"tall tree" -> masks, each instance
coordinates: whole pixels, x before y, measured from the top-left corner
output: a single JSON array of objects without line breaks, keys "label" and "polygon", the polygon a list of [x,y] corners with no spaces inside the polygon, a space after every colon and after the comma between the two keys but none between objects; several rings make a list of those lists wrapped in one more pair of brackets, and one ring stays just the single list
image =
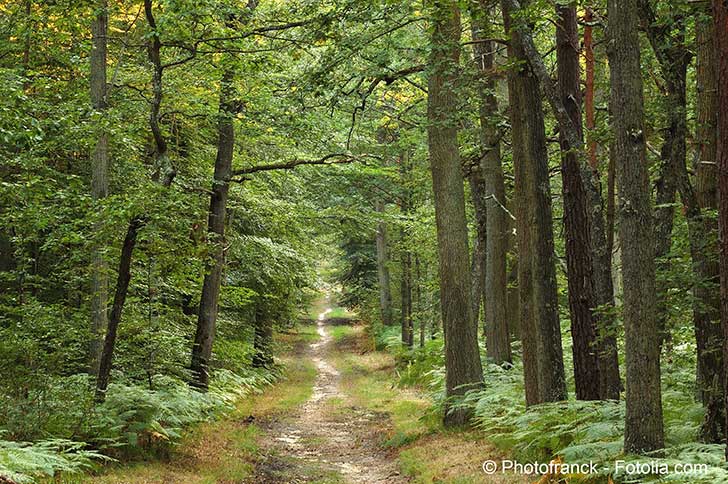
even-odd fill
[{"label": "tall tree", "polygon": [[481,301],[485,299],[486,246],[487,242],[487,219],[486,206],[487,200],[484,177],[478,159],[469,163],[465,162],[463,168],[470,187],[471,200],[474,210],[475,234],[472,251],[471,260],[471,311],[473,319],[473,323],[477,330],[479,324]]},{"label": "tall tree", "polygon": [[608,0],[609,28],[609,55],[611,90],[612,122],[617,180],[620,195],[619,218],[619,233],[622,246],[622,270],[624,278],[623,317],[625,328],[626,391],[625,452],[642,453],[662,448],[664,444],[660,380],[660,366],[659,333],[655,310],[655,257],[653,223],[646,155],[646,142],[644,130],[643,86],[640,64],[638,25],[638,0]]},{"label": "tall tree", "polygon": [[[468,244],[463,181],[457,137],[458,131],[456,82],[460,52],[460,12],[456,0],[433,0],[431,46],[428,87],[428,144],[433,183],[438,245],[441,307],[445,342],[446,392],[448,398],[464,394],[467,390],[483,387],[482,367],[479,354],[476,329],[473,325],[471,312]],[[470,414],[466,409],[447,404],[443,423],[448,426],[462,424],[469,420]]]},{"label": "tall tree", "polygon": [[480,77],[478,84],[481,157],[479,161],[479,167],[482,172],[485,204],[485,278],[483,292],[485,315],[486,355],[490,361],[496,364],[510,363],[512,360],[507,310],[507,257],[509,230],[508,213],[506,209],[505,181],[501,162],[498,102],[495,93],[494,58],[494,43],[488,39],[488,30],[485,26],[486,16],[493,13],[496,1],[480,0],[478,5],[471,4],[473,52]]},{"label": "tall tree", "polygon": [[[659,19],[648,0],[640,0],[640,12],[644,28],[660,65],[662,76],[665,80],[665,110],[668,114],[668,124],[664,138],[663,155],[668,154],[662,162],[670,164],[688,223],[688,233],[694,278],[693,291],[695,298],[693,305],[693,318],[697,347],[697,377],[700,395],[706,411],[701,433],[704,440],[718,442],[722,437],[722,387],[723,383],[721,353],[722,334],[717,315],[718,306],[709,285],[716,283],[716,265],[711,259],[711,244],[714,234],[710,226],[710,219],[701,207],[701,203],[689,175],[686,164],[687,114],[687,68],[691,55],[686,44],[685,35],[686,28],[681,13],[672,12],[668,19]],[[710,100],[700,101],[705,125],[700,127],[702,137],[711,136],[705,132],[711,128]],[[703,81],[712,67],[701,65]],[[703,56],[710,56],[707,48],[702,45]],[[714,93],[703,93],[710,98]],[[707,186],[700,189],[704,192]]]},{"label": "tall tree", "polygon": [[722,351],[723,334],[720,324],[719,273],[717,238],[717,220],[709,214],[718,208],[716,153],[717,103],[717,62],[715,46],[713,42],[714,28],[710,7],[704,4],[696,18],[696,31],[697,57],[696,61],[697,107],[696,140],[698,144],[698,162],[696,167],[695,194],[700,213],[700,222],[690,233],[702,237],[703,244],[695,248],[699,251],[695,266],[694,313],[698,351],[697,377],[701,400],[706,410],[700,438],[707,442],[720,442],[724,437],[723,370]]},{"label": "tall tree", "polygon": [[[519,144],[522,148],[513,151],[516,180],[516,203],[523,206],[518,216],[519,222],[519,268],[524,276],[519,278],[519,290],[527,290],[530,283],[532,295],[519,298],[522,306],[532,305],[531,311],[537,338],[537,352],[538,398],[534,403],[557,401],[567,399],[558,308],[553,231],[553,222],[544,118],[538,80],[527,64],[521,67],[509,84],[512,117],[521,117],[517,122],[512,120],[513,146]],[[510,33],[511,57],[518,62],[528,61],[525,49],[527,40],[522,18],[513,21],[516,16],[522,16],[521,5],[516,0],[502,0],[506,30]],[[529,322],[522,320],[522,338],[529,338]],[[521,267],[521,261],[530,264],[530,276]],[[528,309],[521,315],[528,317]],[[528,350],[524,343],[524,353]]]},{"label": "tall tree", "polygon": [[405,152],[400,159],[400,176],[402,183],[402,191],[400,201],[400,206],[404,224],[401,228],[400,235],[400,244],[401,282],[400,286],[401,300],[401,338],[404,345],[412,347],[414,342],[414,333],[412,303],[412,255],[408,233],[408,226],[411,209],[411,201],[412,197],[411,188],[411,175],[412,167],[409,153]]},{"label": "tall tree", "polygon": [[[98,245],[94,248],[92,265],[91,304],[92,315],[90,353],[90,374],[97,374],[104,336],[108,323],[108,266],[102,247]],[[92,24],[92,42],[90,58],[90,92],[92,107],[101,116],[107,107],[107,77],[106,73],[107,55],[108,10],[106,0],[99,0],[95,6],[96,10]],[[108,195],[109,187],[108,173],[109,169],[108,142],[108,135],[103,126],[104,120],[100,119],[100,128],[92,156],[92,168],[91,191],[92,198],[97,201],[103,199]]]},{"label": "tall tree", "polygon": [[[144,0],[145,17],[152,34],[147,41],[147,56],[152,66],[152,97],[150,103],[149,125],[154,143],[153,163],[154,169],[151,178],[166,188],[170,187],[177,173],[176,167],[170,161],[168,155],[168,145],[160,126],[160,112],[163,96],[163,78],[164,66],[161,60],[161,52],[162,44],[160,40],[151,0]],[[118,268],[117,282],[100,361],[96,384],[96,400],[103,400],[109,383],[115,345],[131,278],[131,267],[138,234],[147,222],[147,216],[138,213],[130,220],[122,247]]]},{"label": "tall tree", "polygon": [[[717,113],[716,148],[716,159],[718,175],[718,194],[719,200],[718,213],[720,260],[720,301],[721,321],[724,337],[723,362],[725,366],[723,375],[728,375],[728,87],[725,82],[718,82],[716,107]],[[714,45],[716,50],[717,66],[716,77],[718,81],[728,79],[728,3],[724,0],[713,0],[714,36]],[[728,384],[724,384],[724,405],[728,405]],[[728,440],[728,421],[724,428]],[[728,407],[724,412],[728,420]],[[728,460],[728,445],[725,452]]]},{"label": "tall tree", "polygon": [[209,366],[214,338],[222,276],[225,263],[225,237],[226,209],[232,171],[233,152],[235,139],[233,126],[236,107],[233,62],[229,59],[221,78],[218,120],[218,142],[208,216],[208,233],[214,244],[212,265],[204,277],[194,344],[192,348],[191,369],[193,374],[192,385],[201,389],[207,389],[209,381]]},{"label": "tall tree", "polygon": [[[582,167],[577,147],[572,147],[566,137],[566,130],[560,129],[560,138],[562,162],[561,169],[562,178],[568,283],[568,293],[573,349],[574,372],[576,395],[578,399],[595,400],[601,398],[597,333],[594,317],[595,300],[592,255],[592,246],[586,192],[582,178],[582,169],[586,172],[587,166]],[[579,140],[583,139],[582,131],[579,44],[576,4],[557,4],[557,21],[556,34],[559,91],[562,103],[570,118]]]}]

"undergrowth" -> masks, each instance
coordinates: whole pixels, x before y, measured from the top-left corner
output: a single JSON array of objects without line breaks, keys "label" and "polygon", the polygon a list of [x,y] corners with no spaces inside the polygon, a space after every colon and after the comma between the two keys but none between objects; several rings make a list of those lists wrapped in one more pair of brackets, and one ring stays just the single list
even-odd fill
[{"label": "undergrowth", "polygon": [[[694,398],[694,375],[683,362],[674,362],[663,369],[663,400],[666,448],[662,452],[647,456],[623,455],[624,401],[569,401],[526,407],[524,402],[523,369],[520,360],[516,358],[513,365],[506,368],[491,364],[484,364],[484,389],[469,393],[454,405],[467,407],[473,414],[472,424],[487,440],[519,462],[547,462],[558,457],[567,463],[595,463],[599,473],[586,476],[569,476],[568,482],[607,482],[607,476],[617,483],[664,482],[705,483],[728,482],[728,468],[724,460],[724,446],[696,442],[703,415],[702,407]],[[445,404],[443,346],[441,339],[426,342],[424,347],[406,348],[400,343],[398,327],[375,330],[377,346],[392,353],[398,363],[399,386],[418,386],[430,394],[433,404],[428,412],[441,415]],[[664,465],[669,469],[667,473],[624,473],[624,465],[617,469],[615,460],[652,465],[651,470]],[[673,472],[676,464],[705,464],[705,468],[679,473]]]},{"label": "undergrowth", "polygon": [[83,374],[70,379],[77,393],[73,401],[66,400],[67,410],[54,416],[53,430],[69,433],[68,439],[50,438],[29,443],[0,439],[0,474],[19,483],[29,483],[40,477],[51,477],[60,473],[79,473],[108,460],[133,458],[156,453],[164,453],[182,437],[183,430],[191,425],[216,418],[234,408],[234,403],[242,396],[259,391],[277,378],[278,371],[248,369],[243,375],[222,369],[216,371],[208,392],[202,393],[191,389],[187,383],[174,377],[156,375],[150,383],[151,388],[135,384],[111,384],[105,400],[101,405],[84,406],[85,402],[92,401],[93,391],[92,381]]}]

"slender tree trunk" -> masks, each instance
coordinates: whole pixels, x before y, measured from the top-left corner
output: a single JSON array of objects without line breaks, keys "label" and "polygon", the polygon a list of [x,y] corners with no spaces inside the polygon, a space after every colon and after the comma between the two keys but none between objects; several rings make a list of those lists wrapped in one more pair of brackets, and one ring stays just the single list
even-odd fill
[{"label": "slender tree trunk", "polygon": [[[407,346],[412,347],[414,342],[414,331],[412,315],[412,257],[407,227],[403,226],[400,233],[401,253],[401,263],[402,275],[400,287],[401,291],[401,335],[402,343]],[[400,174],[403,186],[403,191],[401,199],[401,212],[405,223],[409,223],[411,204],[411,167],[409,153],[404,153],[401,158],[400,165]]]},{"label": "slender tree trunk", "polygon": [[[576,397],[582,400],[596,400],[600,398],[600,383],[597,335],[593,311],[595,303],[592,251],[586,193],[582,179],[578,148],[571,146],[565,136],[565,130],[561,130],[560,138],[562,162],[561,169],[562,176],[569,307],[570,311]],[[558,5],[556,34],[559,90],[562,102],[572,121],[577,136],[582,139],[581,98],[579,67],[579,43],[576,4]]]},{"label": "slender tree trunk", "polygon": [[[391,326],[393,323],[392,308],[391,281],[388,263],[388,246],[386,224],[384,220],[380,220],[377,225],[376,240],[377,261],[380,307],[382,323],[386,326]],[[375,210],[382,217],[385,211],[383,202],[377,200],[375,203]]]},{"label": "slender tree trunk", "polygon": [[[411,347],[413,346],[414,333],[412,315],[412,259],[410,251],[405,246],[401,253],[401,266],[402,274],[400,287],[401,291],[401,336],[402,344]],[[404,239],[406,237],[404,229],[402,232],[403,243],[407,244]]]},{"label": "slender tree trunk", "polygon": [[486,195],[483,174],[478,162],[465,168],[470,187],[471,199],[473,205],[476,230],[471,257],[471,310],[473,318],[473,323],[477,333],[479,326],[481,300],[483,300],[485,284],[486,260],[487,228]]},{"label": "slender tree trunk", "polygon": [[[594,307],[599,308],[594,315],[597,329],[600,385],[600,394],[603,399],[618,400],[621,390],[616,337],[617,327],[611,311],[614,306],[614,290],[612,278],[612,264],[614,197],[614,179],[613,160],[610,155],[607,170],[607,183],[606,222],[604,203],[602,199],[602,185],[597,154],[597,143],[592,132],[596,128],[595,107],[595,75],[596,67],[593,38],[593,28],[590,23],[594,21],[593,10],[588,6],[585,11],[584,42],[585,72],[585,107],[587,134],[587,149],[588,161],[591,171],[583,181],[587,192],[589,217],[591,230],[590,234],[593,251],[592,260],[594,279]],[[582,167],[582,176],[587,172]]]},{"label": "slender tree trunk", "polygon": [[213,253],[213,265],[204,277],[195,339],[192,349],[191,369],[193,374],[192,385],[201,389],[207,389],[209,382],[209,365],[215,333],[219,297],[225,261],[225,232],[227,203],[232,167],[234,143],[234,119],[235,105],[234,72],[232,68],[226,68],[222,76],[220,87],[218,134],[218,148],[215,164],[208,219],[208,234],[215,245]]},{"label": "slender tree trunk", "polygon": [[724,380],[722,347],[723,337],[720,321],[720,303],[718,287],[720,283],[717,240],[717,220],[707,212],[718,209],[717,183],[718,175],[716,164],[717,92],[716,66],[718,62],[713,41],[714,28],[709,8],[705,8],[708,19],[696,19],[697,66],[696,64],[698,122],[695,127],[699,158],[696,170],[696,199],[702,214],[701,225],[695,228],[702,236],[702,246],[696,247],[701,258],[695,266],[696,283],[694,288],[695,302],[694,313],[698,351],[697,377],[701,400],[706,410],[701,432],[701,439],[706,442],[717,443],[723,441],[725,421],[723,395]]},{"label": "slender tree trunk", "polygon": [[[460,52],[460,12],[456,0],[433,0],[432,48],[428,88],[428,140],[435,206],[438,244],[441,307],[445,340],[446,394],[448,398],[464,394],[468,390],[483,387],[482,369],[477,341],[477,333],[472,323],[470,297],[468,239],[465,212],[464,190],[457,136],[458,131],[457,102],[455,88]],[[448,426],[463,424],[469,420],[470,414],[466,409],[451,406],[448,402],[445,410],[444,423]]]},{"label": "slender tree trunk", "polygon": [[656,317],[655,284],[655,267],[654,222],[651,204],[645,147],[643,95],[640,59],[638,28],[638,0],[608,0],[609,26],[609,48],[612,118],[617,181],[620,193],[619,226],[622,249],[622,270],[624,279],[623,314],[625,329],[626,371],[626,415],[624,444],[626,453],[643,453],[662,448],[664,444],[660,380],[659,330]]},{"label": "slender tree trunk", "polygon": [[[649,0],[638,0],[640,19],[661,68],[662,76],[665,82],[663,101],[668,120],[668,127],[664,130],[663,143],[661,148],[659,173],[656,185],[657,190],[655,213],[655,247],[657,262],[657,273],[668,271],[671,263],[665,259],[671,248],[674,220],[676,193],[678,189],[678,177],[686,162],[686,138],[687,134],[685,93],[686,89],[686,70],[690,59],[685,43],[685,25],[682,12],[674,12],[669,20],[675,33],[670,33],[657,24],[657,18]],[[669,331],[667,327],[668,311],[668,280],[657,284],[657,303],[658,323],[661,329],[663,342],[669,339]]]},{"label": "slender tree trunk", "polygon": [[485,231],[488,235],[485,239],[485,276],[483,297],[485,313],[486,355],[490,362],[497,364],[512,363],[508,318],[507,277],[507,256],[509,231],[509,222],[505,207],[507,203],[505,193],[505,186],[500,149],[500,133],[497,126],[500,119],[497,100],[495,96],[495,81],[492,71],[494,67],[494,50],[492,42],[483,40],[489,35],[484,23],[487,15],[492,14],[494,3],[481,0],[479,4],[479,11],[472,13],[472,38],[480,41],[473,44],[473,54],[482,78],[478,86],[481,156],[479,166],[483,174],[486,221]]},{"label": "slender tree trunk", "polygon": [[[533,81],[526,70],[522,68],[509,70],[508,77],[509,107],[510,111],[515,184],[514,191],[518,261],[517,265],[519,322],[519,331],[521,336],[526,404],[530,406],[541,403],[539,387],[537,333],[537,328],[533,306],[532,247],[530,225],[531,221],[532,201],[528,194],[533,183],[531,170],[527,166],[528,153],[526,143],[528,132],[526,115],[529,110],[537,110],[534,106],[526,107],[526,91],[533,90]],[[516,62],[522,59],[522,50],[513,36],[508,47],[509,61]],[[506,32],[510,31],[511,17],[509,7],[503,2],[502,8]]]},{"label": "slender tree trunk", "polygon": [[422,304],[422,282],[420,262],[419,256],[415,253],[415,275],[416,281],[415,286],[416,290],[415,295],[415,301],[416,309],[415,313],[419,322],[419,345],[421,349],[425,344],[425,338],[426,332],[425,328],[427,319],[425,316]]},{"label": "slender tree trunk", "polygon": [[[713,0],[714,36],[715,53],[717,60],[716,78],[719,82],[717,84],[717,102],[716,159],[718,175],[718,214],[720,261],[720,303],[721,323],[724,337],[723,350],[724,376],[728,375],[728,85],[724,82],[728,77],[728,2],[724,0]],[[728,384],[724,383],[724,405],[728,405]],[[728,408],[723,412],[728,420]],[[723,428],[728,433],[728,421]],[[728,459],[728,445],[725,452]]]},{"label": "slender tree trunk", "polygon": [[[686,154],[687,121],[686,116],[686,87],[687,67],[691,57],[685,43],[685,26],[679,19],[672,22],[677,26],[670,35],[656,25],[656,15],[647,0],[641,0],[641,15],[654,51],[660,64],[667,91],[665,110],[668,114],[669,124],[665,134],[668,159],[683,206],[687,221],[694,280],[693,291],[695,298],[693,313],[697,351],[697,379],[700,397],[706,411],[700,438],[710,442],[720,442],[723,434],[722,396],[723,375],[721,354],[722,342],[722,331],[719,324],[717,301],[709,287],[717,281],[715,263],[711,264],[710,255],[716,249],[711,244],[711,229],[709,220],[703,212],[687,171]],[[709,107],[702,106],[705,124],[699,127],[702,131],[698,136],[704,136],[711,128]],[[711,78],[712,65],[706,70],[705,59],[701,59],[699,69],[704,81],[707,74]],[[712,53],[703,46],[698,46],[711,61]]]},{"label": "slender tree trunk", "polygon": [[595,93],[595,60],[593,36],[593,28],[591,24],[594,20],[592,8],[588,6],[585,8],[584,23],[583,44],[585,64],[585,94],[584,98],[585,106],[585,122],[587,130],[587,147],[589,164],[593,170],[598,171],[597,144],[593,132],[596,126],[594,97]]},{"label": "slender tree trunk", "polygon": [[[523,132],[518,140],[524,147],[521,161],[514,155],[515,164],[526,164],[520,171],[530,172],[520,188],[525,191],[524,197],[527,201],[527,219],[530,232],[533,305],[533,314],[537,331],[537,357],[539,402],[563,401],[567,397],[558,309],[550,184],[544,121],[539,88],[538,73],[527,68],[518,74],[518,105],[511,105],[511,109],[518,109],[523,119],[519,127]],[[533,55],[529,56],[527,50],[538,56],[527,34],[527,29],[520,20],[512,29],[510,16],[521,7],[516,0],[503,0],[503,9],[507,17],[506,26],[511,34],[511,43],[516,59],[535,61]],[[514,147],[517,141],[514,122]],[[520,170],[516,167],[516,179]],[[524,256],[519,247],[519,256]],[[531,69],[536,65],[531,61]],[[518,191],[518,179],[516,185]]]},{"label": "slender tree trunk", "polygon": [[96,388],[96,399],[100,402],[104,400],[109,381],[113,360],[113,354],[118,331],[131,277],[131,270],[132,258],[139,230],[144,226],[145,220],[140,217],[134,217],[130,223],[122,246],[115,294],[110,315],[98,372]]},{"label": "slender tree trunk", "polygon": [[[90,363],[89,367],[90,373],[94,375],[98,374],[99,364],[104,338],[108,323],[108,265],[103,252],[103,248],[98,245],[94,247],[92,258],[91,308],[92,312],[90,353],[89,358]],[[99,0],[96,6],[97,10],[96,15],[92,22],[92,48],[90,56],[90,91],[92,106],[95,112],[102,114],[107,109],[107,83],[106,76],[108,13],[106,0]],[[109,186],[108,175],[109,164],[108,157],[108,134],[101,128],[92,155],[92,170],[91,191],[92,197],[97,203],[108,195]],[[100,222],[96,228],[96,232],[101,232]]]},{"label": "slender tree trunk", "polygon": [[[130,220],[119,263],[117,284],[100,361],[99,372],[97,376],[97,400],[103,400],[108,383],[118,327],[128,291],[131,275],[130,271],[137,234],[146,223],[146,217],[138,214]],[[144,4],[147,21],[150,28],[154,34],[148,42],[147,55],[153,67],[152,83],[153,87],[153,95],[150,112],[150,128],[155,143],[154,162],[156,167],[166,167],[163,177],[158,176],[162,171],[155,171],[151,178],[161,183],[163,187],[168,188],[172,184],[177,172],[173,165],[167,160],[167,144],[159,126],[159,110],[161,106],[163,92],[162,85],[163,67],[160,54],[161,43],[156,32],[156,24],[153,14],[151,0],[145,0]]]}]

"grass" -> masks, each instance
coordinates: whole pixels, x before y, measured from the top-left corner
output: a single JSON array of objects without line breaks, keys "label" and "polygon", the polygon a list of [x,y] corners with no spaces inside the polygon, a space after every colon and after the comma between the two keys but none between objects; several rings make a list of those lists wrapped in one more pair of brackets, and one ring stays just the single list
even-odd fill
[{"label": "grass", "polygon": [[[240,482],[250,476],[260,455],[258,442],[263,431],[255,422],[274,415],[284,415],[311,397],[316,370],[310,360],[300,357],[302,348],[318,338],[314,326],[302,326],[298,329],[277,335],[279,358],[286,367],[285,377],[263,393],[242,399],[234,411],[220,420],[200,425],[190,431],[166,460],[152,460],[106,467],[97,476],[69,477],[54,481],[66,484],[84,483],[107,484],[149,484],[162,482],[172,484],[208,484],[232,482]],[[323,482],[333,482],[325,476]]]},{"label": "grass", "polygon": [[[397,455],[401,472],[411,478],[413,482],[422,484],[439,483],[461,484],[486,482],[498,484],[531,482],[527,477],[511,474],[486,476],[481,469],[482,462],[487,459],[498,460],[504,458],[503,454],[474,431],[452,430],[443,429],[438,416],[428,412],[432,402],[414,389],[397,387],[395,383],[398,379],[393,356],[385,351],[374,351],[372,338],[366,333],[363,326],[335,326],[328,328],[334,338],[337,350],[332,361],[342,374],[342,388],[349,396],[352,404],[387,416],[386,425],[382,432],[381,445]],[[343,407],[339,410],[344,413],[347,408]]]}]

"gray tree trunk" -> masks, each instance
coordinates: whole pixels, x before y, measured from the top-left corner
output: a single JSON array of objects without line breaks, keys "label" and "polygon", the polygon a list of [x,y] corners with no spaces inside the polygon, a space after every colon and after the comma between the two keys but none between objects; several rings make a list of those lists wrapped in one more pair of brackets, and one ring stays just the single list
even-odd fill
[{"label": "gray tree trunk", "polygon": [[488,29],[484,25],[486,15],[492,14],[494,3],[481,0],[479,4],[479,11],[472,14],[472,38],[480,41],[473,44],[473,52],[481,77],[478,90],[479,98],[480,138],[482,153],[480,165],[483,175],[486,216],[485,261],[485,278],[483,292],[485,314],[486,354],[489,361],[499,365],[512,362],[508,319],[507,274],[507,257],[509,230],[509,220],[506,208],[505,183],[501,161],[498,105],[494,92],[496,87],[492,71],[494,67],[494,43],[486,40]]},{"label": "gray tree trunk", "polygon": [[214,246],[212,266],[204,277],[195,338],[192,350],[191,369],[193,374],[192,385],[203,390],[208,388],[209,380],[209,367],[215,333],[219,297],[225,261],[225,241],[226,209],[231,175],[234,143],[234,127],[235,105],[234,72],[232,68],[226,68],[222,75],[220,91],[218,131],[218,148],[215,164],[208,219],[208,233]]},{"label": "gray tree trunk", "polygon": [[[98,374],[99,365],[104,337],[108,324],[108,265],[101,246],[95,246],[92,257],[91,308],[92,314],[89,362],[89,372],[94,375]],[[106,74],[107,52],[108,13],[106,0],[99,0],[96,6],[96,15],[92,22],[92,48],[90,56],[90,93],[93,110],[102,114],[107,109],[107,78]],[[91,191],[92,199],[97,201],[107,197],[109,188],[108,173],[109,168],[108,149],[108,134],[102,129],[99,133],[92,155],[92,168]],[[100,232],[102,227],[97,226],[95,231]]]},{"label": "gray tree trunk", "polygon": [[[521,233],[519,237],[519,258],[528,255],[531,281],[519,279],[519,290],[526,290],[531,283],[532,315],[536,332],[537,355],[538,393],[537,403],[563,400],[567,397],[558,309],[550,184],[544,120],[538,79],[528,66],[524,66],[517,74],[511,84],[514,97],[511,104],[512,116],[521,118],[518,122],[512,122],[513,130],[514,162],[516,177],[517,205],[524,205],[517,217],[520,231],[529,231],[529,240],[525,241],[526,233]],[[506,27],[511,35],[511,53],[516,60],[528,61],[523,26],[517,25],[511,28],[513,12],[521,6],[514,0],[502,0]],[[525,296],[520,298],[522,315],[527,316],[523,307],[528,305]],[[522,338],[530,332],[527,323],[522,324]],[[526,268],[519,264],[519,269],[523,274]],[[522,148],[515,150],[516,144],[520,144]]]},{"label": "gray tree trunk", "polygon": [[[432,47],[428,88],[428,140],[435,206],[438,244],[441,307],[445,340],[446,396],[450,398],[463,394],[469,390],[483,387],[482,369],[477,341],[477,332],[472,323],[470,295],[470,285],[468,241],[463,182],[458,144],[457,98],[455,88],[460,52],[460,12],[456,0],[434,1],[433,18]],[[448,402],[445,409],[444,424],[448,426],[464,424],[471,416],[466,409],[451,406]]]},{"label": "gray tree trunk", "polygon": [[664,434],[661,402],[659,332],[656,316],[654,219],[652,210],[646,156],[646,143],[644,130],[643,87],[640,64],[640,50],[634,47],[639,44],[637,0],[608,0],[609,24],[608,36],[611,91],[612,121],[617,184],[619,191],[619,236],[622,246],[623,297],[623,318],[625,326],[626,392],[625,453],[643,453],[662,448],[664,444]]}]

